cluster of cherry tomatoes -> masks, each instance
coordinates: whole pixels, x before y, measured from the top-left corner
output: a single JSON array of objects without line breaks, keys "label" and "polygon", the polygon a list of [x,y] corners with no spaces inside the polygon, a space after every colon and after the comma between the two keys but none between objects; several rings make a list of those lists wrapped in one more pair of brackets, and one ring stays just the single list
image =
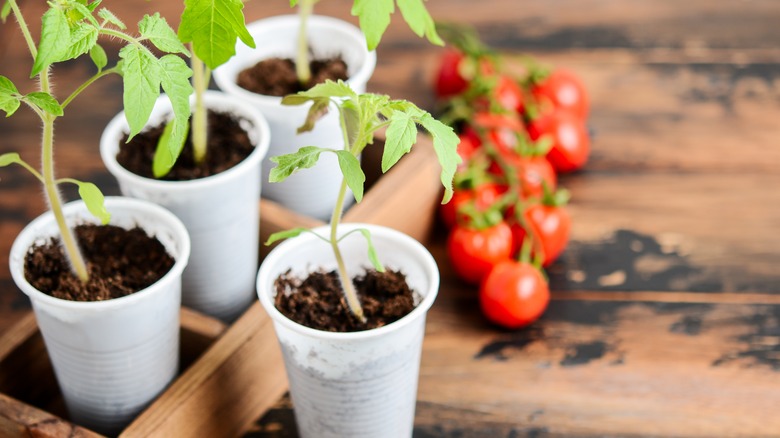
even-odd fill
[{"label": "cluster of cherry tomatoes", "polygon": [[456,274],[466,282],[480,285],[479,298],[482,311],[489,320],[509,328],[518,328],[529,324],[541,316],[549,301],[549,285],[542,268],[548,266],[564,251],[569,239],[571,220],[564,206],[568,200],[568,192],[558,188],[558,174],[580,170],[587,160],[590,148],[586,123],[589,107],[588,95],[578,76],[564,69],[545,69],[527,58],[520,78],[502,71],[502,59],[469,35],[449,39],[454,47],[444,52],[435,80],[435,91],[442,104],[442,118],[456,128],[461,140],[458,151],[463,160],[455,179],[455,194],[450,202],[442,206],[440,216],[449,230],[447,247],[450,260]]}]

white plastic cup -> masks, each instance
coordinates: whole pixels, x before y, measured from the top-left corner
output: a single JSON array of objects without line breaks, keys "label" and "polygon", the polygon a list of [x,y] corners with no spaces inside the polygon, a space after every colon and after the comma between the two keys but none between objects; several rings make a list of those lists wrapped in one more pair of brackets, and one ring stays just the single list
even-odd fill
[{"label": "white plastic cup", "polygon": [[[439,272],[433,257],[419,242],[400,232],[381,226],[361,224],[344,224],[339,227],[339,236],[358,227],[371,230],[372,240],[385,267],[403,272],[410,287],[424,297],[415,309],[405,317],[384,327],[360,332],[334,333],[309,328],[292,321],[279,312],[274,305],[274,280],[290,268],[293,275],[304,277],[314,269],[333,270],[336,266],[330,245],[307,233],[281,243],[264,259],[258,274],[257,289],[261,304],[272,319],[283,354],[299,432],[302,437],[358,437],[387,438],[410,437],[413,429],[420,360],[426,315],[439,290]],[[339,243],[351,276],[362,273],[368,265],[366,241],[360,233],[352,233]],[[325,225],[314,230],[327,237],[329,229]]]},{"label": "white plastic cup", "polygon": [[[34,243],[44,243],[51,237],[59,234],[52,212],[47,212],[27,225],[15,240],[10,252],[10,270],[15,283],[30,299],[60,387],[72,421],[104,434],[116,434],[160,394],[177,374],[179,359],[179,316],[181,292],[181,276],[190,255],[190,241],[184,225],[173,214],[154,204],[129,198],[107,197],[105,206],[112,215],[110,223],[127,229],[139,226],[162,243],[175,262],[170,271],[154,284],[131,295],[105,301],[81,302],[58,299],[35,289],[24,277],[24,257]],[[80,200],[66,205],[64,211],[70,226],[82,223],[97,223]]]},{"label": "white plastic cup", "polygon": [[[189,266],[183,277],[183,304],[208,315],[230,322],[242,314],[254,301],[254,283],[258,265],[260,180],[262,160],[268,149],[270,134],[267,122],[255,108],[221,92],[207,91],[204,96],[205,106],[209,109],[236,115],[256,149],[238,165],[216,175],[189,181],[166,181],[142,177],[127,170],[118,163],[116,158],[122,138],[130,131],[123,113],[119,113],[108,125],[101,138],[100,149],[102,158],[109,171],[118,181],[123,195],[150,201],[169,209],[185,224],[192,240],[192,254]],[[156,126],[172,114],[170,102],[165,95],[157,100],[148,126]]]},{"label": "white plastic cup", "polygon": [[[283,15],[256,21],[246,26],[256,42],[257,48],[253,49],[240,43],[236,47],[236,55],[214,71],[214,78],[219,87],[227,93],[258,108],[268,120],[272,136],[268,158],[297,151],[301,146],[315,146],[338,149],[343,148],[343,138],[337,110],[332,105],[328,114],[317,122],[314,129],[308,133],[297,134],[297,130],[305,121],[310,105],[286,106],[281,104],[281,97],[261,95],[247,90],[237,85],[236,80],[241,71],[254,65],[261,60],[275,57],[294,58],[297,48],[299,17],[295,15]],[[316,167],[296,173],[283,182],[265,185],[263,195],[299,213],[323,220],[328,218],[336,202],[342,177],[335,154],[323,154]],[[311,16],[308,22],[310,44],[314,57],[330,57],[340,55],[347,65],[349,78],[347,82],[356,93],[363,93],[376,65],[376,53],[368,51],[365,38],[360,30],[351,24],[331,17]],[[268,182],[269,172],[276,165],[267,160],[263,169],[263,183]]]}]

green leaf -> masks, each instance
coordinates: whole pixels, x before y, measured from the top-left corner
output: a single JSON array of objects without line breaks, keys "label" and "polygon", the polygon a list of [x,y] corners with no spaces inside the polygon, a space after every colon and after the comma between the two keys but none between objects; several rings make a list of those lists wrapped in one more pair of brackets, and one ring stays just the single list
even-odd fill
[{"label": "green leaf", "polygon": [[264,244],[268,246],[276,242],[284,239],[296,237],[304,232],[311,231],[307,228],[300,227],[292,229],[278,232],[272,234],[267,240]]},{"label": "green leaf", "polygon": [[124,87],[123,100],[126,118],[130,127],[130,139],[142,130],[148,120],[156,100],[160,93],[161,77],[160,67],[158,61],[151,53],[134,45],[127,45],[120,50],[119,55],[122,60],[122,71]]},{"label": "green leaf", "polygon": [[41,36],[38,47],[38,52],[34,62],[30,78],[35,77],[37,75],[51,64],[64,59],[69,50],[70,44],[70,29],[68,19],[65,12],[55,7],[51,7],[42,17],[42,27]]},{"label": "green leaf", "polygon": [[360,165],[360,161],[347,150],[339,150],[335,152],[337,156],[340,169],[357,202],[361,202],[364,191],[364,185],[366,178],[364,173]]},{"label": "green leaf", "polygon": [[63,116],[63,110],[59,103],[51,94],[44,92],[33,92],[24,96],[23,100],[32,104],[44,111],[55,116]]},{"label": "green leaf", "polygon": [[107,56],[105,50],[98,44],[94,44],[90,50],[90,57],[97,68],[100,72],[107,64]]},{"label": "green leaf", "polygon": [[433,145],[440,164],[442,168],[440,178],[445,190],[444,197],[442,203],[447,203],[451,198],[453,193],[452,184],[455,172],[459,163],[462,161],[460,157],[457,153],[457,147],[459,143],[459,138],[452,128],[435,119],[429,114],[426,113],[419,122],[433,137]]},{"label": "green leaf", "polygon": [[185,145],[189,124],[187,119],[182,120],[175,116],[166,126],[158,142],[153,159],[153,174],[156,178],[160,178],[166,175],[174,165]]},{"label": "green leaf", "polygon": [[255,41],[246,28],[244,16],[242,11],[244,6],[242,0],[185,0],[185,8],[181,18],[178,36],[183,43],[192,42],[194,52],[209,68],[214,69],[223,64],[235,54],[236,41],[240,38],[243,43],[250,47],[255,48]]},{"label": "green leaf", "polygon": [[270,160],[278,165],[270,171],[269,182],[279,182],[283,181],[291,175],[301,169],[310,168],[314,166],[317,162],[321,153],[330,150],[312,146],[304,146],[294,153],[271,157]]},{"label": "green leaf", "polygon": [[16,112],[20,105],[20,98],[18,90],[14,84],[7,77],[0,75],[0,110],[7,112],[5,117],[9,117]]},{"label": "green leaf", "polygon": [[19,154],[14,152],[10,152],[12,153],[7,153],[0,155],[0,167],[4,167],[13,164],[18,164],[22,163],[22,161]]},{"label": "green leaf", "polygon": [[184,147],[189,129],[189,121],[191,113],[189,98],[193,91],[189,79],[192,75],[192,71],[182,59],[175,55],[165,55],[159,61],[161,76],[161,84],[171,102],[174,114],[174,118],[166,127],[158,143],[153,162],[153,172],[155,177],[159,178],[167,174],[175,163]]},{"label": "green leaf", "polygon": [[390,22],[390,17],[395,8],[393,0],[355,0],[351,12],[352,16],[358,16],[360,27],[366,37],[368,50],[374,50],[378,45],[382,37]]},{"label": "green leaf", "polygon": [[308,90],[300,92],[296,94],[284,97],[282,103],[286,105],[299,105],[309,100],[315,100],[319,98],[349,98],[356,99],[357,95],[346,82],[339,80],[338,81],[326,80],[325,82],[316,85]]},{"label": "green leaf", "polygon": [[292,95],[285,96],[282,100],[282,105],[300,105],[312,101],[312,105],[308,112],[307,117],[303,125],[299,127],[297,131],[299,134],[303,132],[311,131],[318,120],[327,113],[332,98],[343,98],[358,99],[357,94],[352,90],[348,84],[340,80],[336,82],[329,80],[325,82],[317,85],[308,90]]},{"label": "green leaf", "polygon": [[386,272],[384,267],[379,260],[376,250],[373,244],[369,230],[364,228],[358,229],[367,241],[368,249],[368,255],[369,259],[376,271],[381,272]]},{"label": "green leaf", "polygon": [[89,52],[97,44],[98,34],[98,29],[91,25],[83,22],[75,24],[71,29],[70,34],[70,41],[68,49],[63,58],[64,59],[57,59],[55,62],[69,59],[73,59],[85,53]]},{"label": "green leaf", "polygon": [[153,15],[145,15],[138,24],[139,31],[142,36],[149,39],[155,47],[164,52],[169,53],[180,53],[189,56],[189,52],[184,46],[172,28],[168,24],[165,18],[161,17],[158,12]]},{"label": "green leaf", "polygon": [[122,30],[126,30],[126,25],[117,17],[112,12],[105,8],[103,8],[98,11],[98,16],[106,22],[111,24]]},{"label": "green leaf", "polygon": [[87,8],[88,8],[90,12],[94,12],[94,11],[102,2],[102,0],[97,0],[93,2],[88,4],[87,3]]},{"label": "green leaf", "polygon": [[189,97],[194,91],[189,80],[193,73],[190,68],[183,59],[175,55],[166,55],[159,59],[161,85],[171,101],[174,114],[178,118],[185,120],[189,119],[191,112],[191,108],[189,102]]},{"label": "green leaf", "polygon": [[85,2],[72,2],[72,1],[67,4],[71,8],[68,12],[70,17],[70,23],[75,24],[81,20],[86,18],[97,28],[99,24],[96,19],[92,16],[92,11],[85,4]]},{"label": "green leaf", "polygon": [[4,23],[6,22],[7,18],[10,14],[11,10],[12,10],[10,1],[6,0],[0,10],[0,20]]},{"label": "green leaf", "polygon": [[77,182],[79,195],[84,202],[90,212],[96,217],[105,225],[110,221],[111,215],[106,209],[104,203],[104,197],[102,193],[95,184],[86,182]]},{"label": "green leaf", "polygon": [[436,27],[433,19],[428,12],[425,7],[423,0],[397,0],[398,7],[401,12],[404,19],[415,34],[421,37],[425,36],[431,43],[441,46],[445,44],[436,31]]},{"label": "green leaf", "polygon": [[290,0],[290,7],[294,7],[298,4],[298,0]]},{"label": "green leaf", "polygon": [[386,139],[382,159],[382,173],[386,172],[399,161],[402,156],[409,152],[416,141],[417,137],[417,127],[413,119],[407,114],[400,111],[394,111],[390,124],[386,132]]}]

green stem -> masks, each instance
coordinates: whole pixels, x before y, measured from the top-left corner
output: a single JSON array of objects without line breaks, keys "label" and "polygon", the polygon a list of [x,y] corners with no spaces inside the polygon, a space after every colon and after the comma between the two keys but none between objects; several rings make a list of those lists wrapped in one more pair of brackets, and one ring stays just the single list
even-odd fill
[{"label": "green stem", "polygon": [[[54,174],[53,143],[54,135],[54,121],[57,117],[47,114],[42,114],[41,119],[43,123],[42,142],[42,174],[33,173],[43,181],[45,195],[58,227],[67,256],[76,275],[82,282],[86,282],[89,277],[84,259],[76,243],[74,235],[67,225],[62,208],[62,203],[56,185]],[[28,27],[15,0],[8,0],[33,58],[37,57],[38,53]],[[51,94],[51,86],[49,80],[49,66],[39,74],[41,91]]]},{"label": "green stem", "polygon": [[306,86],[309,82],[311,78],[311,74],[310,65],[308,57],[308,19],[312,14],[316,0],[302,0],[299,5],[299,14],[300,20],[297,45],[296,72],[299,82],[302,86]]},{"label": "green stem", "polygon": [[[342,213],[346,196],[347,186],[346,178],[343,178],[341,184],[330,222],[330,243],[336,259],[338,273],[349,309],[354,316],[362,322],[366,321],[365,315],[361,306],[354,286],[347,272],[341,251],[338,245],[339,241],[337,233],[339,222],[341,221]],[[347,129],[345,115],[341,106],[339,105],[339,114],[344,143],[344,149],[356,155],[356,150],[358,150],[361,136],[363,131],[360,131],[354,145],[350,145]]]},{"label": "green stem", "polygon": [[337,200],[331,219],[330,226],[330,241],[336,260],[338,273],[349,309],[355,317],[362,322],[366,321],[365,315],[358,299],[356,291],[348,274],[346,268],[338,243],[338,237],[337,232],[342,213],[347,187],[346,179],[343,179],[339,190],[339,194]]},{"label": "green stem", "polygon": [[[59,229],[66,254],[77,277],[83,282],[88,281],[89,277],[86,265],[83,257],[76,243],[74,235],[67,225],[62,208],[62,202],[56,186],[56,181],[54,177],[53,154],[53,143],[54,117],[46,114],[43,119],[42,162],[42,173],[45,193]],[[45,71],[41,74],[47,74],[49,71]]]},{"label": "green stem", "polygon": [[7,0],[11,6],[12,9],[23,34],[25,40],[29,50],[34,59],[37,55],[37,50],[35,44],[25,20],[15,0]]},{"label": "green stem", "polygon": [[199,164],[203,162],[206,156],[207,150],[207,115],[203,96],[208,84],[209,70],[198,56],[193,55],[191,59],[193,74],[193,83],[195,91],[195,110],[193,114],[192,125],[192,139],[194,158],[195,162]]},{"label": "green stem", "polygon": [[68,105],[72,101],[82,92],[89,86],[97,80],[109,74],[118,73],[118,69],[115,67],[110,69],[104,70],[97,73],[82,84],[78,88],[72,92],[70,96],[64,100],[61,106],[64,110]]}]

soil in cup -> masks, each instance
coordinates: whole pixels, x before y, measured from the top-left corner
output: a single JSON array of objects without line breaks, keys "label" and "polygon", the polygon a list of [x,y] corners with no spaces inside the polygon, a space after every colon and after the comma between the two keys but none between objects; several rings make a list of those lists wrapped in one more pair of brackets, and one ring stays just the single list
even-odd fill
[{"label": "soil in cup", "polygon": [[[172,181],[192,180],[211,176],[229,169],[245,159],[255,150],[245,129],[241,127],[240,119],[231,114],[212,111],[208,110],[207,152],[205,160],[201,164],[196,164],[193,155],[193,150],[190,131],[181,154],[179,158],[169,173],[161,179]],[[135,174],[149,178],[154,178],[152,171],[152,164],[156,148],[165,127],[165,122],[137,134],[128,144],[126,136],[121,140],[117,160],[121,166]]]},{"label": "soil in cup", "polygon": [[53,238],[44,244],[31,247],[25,257],[24,270],[27,281],[38,290],[58,298],[75,301],[101,301],[125,296],[141,290],[153,284],[169,272],[175,261],[156,238],[148,236],[145,231],[138,227],[127,230],[116,226],[84,224],[74,227],[75,235],[86,261],[89,274],[89,282],[83,283],[74,275],[64,254],[59,238]]},{"label": "soil in cup", "polygon": [[353,332],[367,330],[384,326],[398,320],[411,312],[421,300],[420,296],[408,286],[405,276],[402,272],[388,270],[383,273],[368,269],[364,275],[355,277],[353,281],[368,322],[363,323],[355,318],[348,310],[338,276],[336,271],[328,272],[319,271],[313,272],[303,279],[296,278],[288,272],[278,277],[275,282],[276,293],[275,300],[275,307],[288,318],[302,325],[319,330],[335,332]]},{"label": "soil in cup", "polygon": [[312,75],[308,84],[302,85],[298,80],[295,68],[295,63],[293,59],[271,58],[263,60],[251,67],[240,72],[237,79],[237,84],[241,87],[258,94],[280,97],[307,90],[317,84],[322,83],[329,79],[335,81],[348,79],[347,72],[347,64],[339,57],[328,59],[311,61],[310,66]]}]

